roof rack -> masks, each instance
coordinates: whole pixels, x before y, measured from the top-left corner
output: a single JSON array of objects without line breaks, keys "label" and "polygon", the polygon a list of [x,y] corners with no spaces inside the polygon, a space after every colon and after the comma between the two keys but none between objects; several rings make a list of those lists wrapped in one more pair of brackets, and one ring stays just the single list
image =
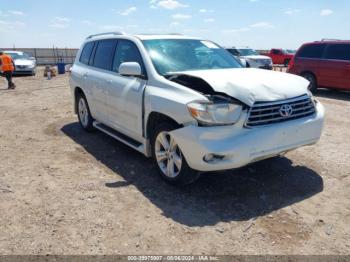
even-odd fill
[{"label": "roof rack", "polygon": [[183,36],[183,34],[179,33],[142,33],[138,34],[135,35],[141,35],[145,36],[152,35],[176,35]]},{"label": "roof rack", "polygon": [[325,38],[320,41],[341,41],[343,40],[337,39],[329,39]]},{"label": "roof rack", "polygon": [[126,33],[120,32],[104,32],[106,33],[101,33],[88,36],[86,39],[90,39],[97,36],[110,35],[123,35]]}]

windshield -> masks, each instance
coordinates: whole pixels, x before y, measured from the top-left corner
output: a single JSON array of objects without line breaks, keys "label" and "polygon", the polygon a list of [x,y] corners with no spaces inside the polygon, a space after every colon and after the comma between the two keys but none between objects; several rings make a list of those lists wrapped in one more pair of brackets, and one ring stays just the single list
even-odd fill
[{"label": "windshield", "polygon": [[159,74],[164,75],[170,74],[176,72],[196,70],[221,69],[232,68],[240,68],[242,67],[234,57],[224,49],[209,41],[192,40],[182,39],[159,39],[155,40],[144,40],[143,42],[145,47],[149,53],[155,67]]},{"label": "windshield", "polygon": [[9,55],[14,59],[12,60],[23,59],[29,59],[30,57],[25,53],[6,53]]},{"label": "windshield", "polygon": [[243,56],[248,56],[255,55],[259,55],[255,50],[251,49],[238,49],[238,50],[242,57]]}]

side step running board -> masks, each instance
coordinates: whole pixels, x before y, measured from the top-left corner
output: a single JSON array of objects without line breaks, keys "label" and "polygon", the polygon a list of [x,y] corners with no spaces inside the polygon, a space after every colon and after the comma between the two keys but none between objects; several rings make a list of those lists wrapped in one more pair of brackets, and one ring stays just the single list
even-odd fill
[{"label": "side step running board", "polygon": [[127,145],[144,154],[145,154],[144,147],[145,146],[141,143],[117,131],[103,124],[96,121],[93,124],[94,127],[99,130],[103,132],[121,142]]}]

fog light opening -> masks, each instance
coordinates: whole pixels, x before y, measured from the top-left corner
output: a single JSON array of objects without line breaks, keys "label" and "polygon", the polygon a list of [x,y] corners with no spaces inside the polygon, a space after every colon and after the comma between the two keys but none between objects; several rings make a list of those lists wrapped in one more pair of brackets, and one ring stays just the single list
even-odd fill
[{"label": "fog light opening", "polygon": [[226,157],[223,155],[208,154],[204,156],[203,159],[205,162],[210,163],[222,160]]}]

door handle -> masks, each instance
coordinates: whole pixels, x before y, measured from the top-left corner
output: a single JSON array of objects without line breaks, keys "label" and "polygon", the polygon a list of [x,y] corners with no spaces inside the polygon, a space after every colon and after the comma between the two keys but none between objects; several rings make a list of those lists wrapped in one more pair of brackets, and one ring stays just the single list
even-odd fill
[{"label": "door handle", "polygon": [[106,80],[108,84],[109,84],[113,83],[113,80],[109,79],[110,80]]},{"label": "door handle", "polygon": [[88,73],[84,73],[83,76],[84,78],[88,77]]}]

